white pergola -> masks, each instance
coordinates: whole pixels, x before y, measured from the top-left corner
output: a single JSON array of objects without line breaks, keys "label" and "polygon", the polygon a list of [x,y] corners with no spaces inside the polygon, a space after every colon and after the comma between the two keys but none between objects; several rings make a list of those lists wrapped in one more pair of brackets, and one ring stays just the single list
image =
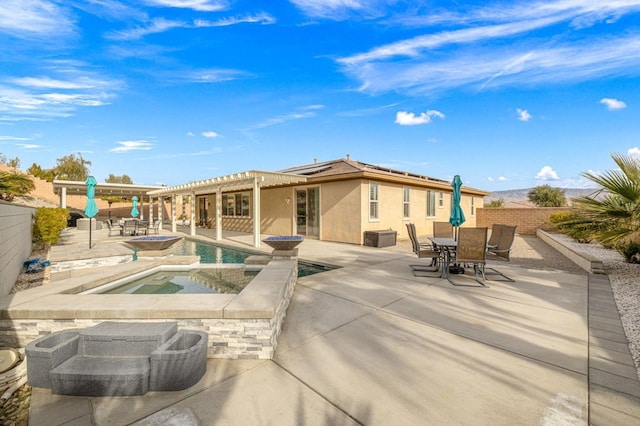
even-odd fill
[{"label": "white pergola", "polygon": [[215,236],[217,240],[222,240],[222,193],[246,190],[252,190],[253,198],[253,243],[255,247],[260,247],[260,225],[261,221],[260,210],[260,192],[262,188],[296,184],[308,181],[305,176],[286,173],[267,172],[253,170],[240,173],[232,174],[179,185],[164,187],[148,191],[147,195],[151,198],[156,197],[162,198],[171,197],[171,214],[172,232],[176,232],[176,225],[175,196],[190,197],[192,204],[190,222],[190,234],[195,236],[195,200],[197,195],[210,194],[216,194],[215,216],[216,220]]}]

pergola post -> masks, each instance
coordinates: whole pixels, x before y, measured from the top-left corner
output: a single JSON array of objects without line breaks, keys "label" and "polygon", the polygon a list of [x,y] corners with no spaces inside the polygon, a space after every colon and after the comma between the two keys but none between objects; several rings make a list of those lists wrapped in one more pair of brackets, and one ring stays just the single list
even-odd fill
[{"label": "pergola post", "polygon": [[176,231],[177,233],[176,212],[176,195],[172,193],[171,198],[171,232],[175,233]]},{"label": "pergola post", "polygon": [[222,240],[222,188],[218,187],[215,193],[215,209],[216,231],[216,240]]},{"label": "pergola post", "polygon": [[154,221],[154,199],[151,197],[149,197],[149,223],[155,222]]},{"label": "pergola post", "polygon": [[190,195],[190,235],[195,237],[196,233],[196,210],[195,206],[196,200],[196,196],[195,191],[192,191]]},{"label": "pergola post", "polygon": [[164,196],[160,196],[158,199],[159,206],[158,217],[159,225],[158,229],[161,230],[163,229],[163,223],[164,219],[163,214],[164,212],[165,200]]},{"label": "pergola post", "polygon": [[66,199],[67,189],[66,187],[62,187],[60,193],[60,207],[62,208],[66,208]]},{"label": "pergola post", "polygon": [[260,202],[260,188],[258,178],[254,176],[253,183],[253,234],[253,239],[254,247],[259,248],[261,240],[260,241],[261,233]]}]

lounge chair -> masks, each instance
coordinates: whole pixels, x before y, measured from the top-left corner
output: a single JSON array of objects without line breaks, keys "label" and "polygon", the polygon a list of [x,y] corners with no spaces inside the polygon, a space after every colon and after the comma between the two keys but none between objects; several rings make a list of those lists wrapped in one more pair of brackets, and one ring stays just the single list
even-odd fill
[{"label": "lounge chair", "polygon": [[[472,265],[475,273],[475,280],[482,285],[486,287],[485,283],[486,279],[485,273],[487,238],[488,227],[461,227],[459,230],[456,251],[456,262],[467,266]],[[455,282],[448,278],[452,284],[457,286],[464,285]],[[482,281],[480,280],[481,275]]]},{"label": "lounge chair", "polygon": [[[509,262],[511,250],[515,237],[516,226],[510,226],[504,225],[498,243],[496,247],[489,247],[487,250],[487,260],[495,260]],[[514,280],[493,268],[487,268],[493,274],[501,275],[506,281],[514,282]]]},{"label": "lounge chair", "polygon": [[435,272],[437,271],[442,260],[443,253],[430,245],[423,243],[419,243],[416,232],[415,225],[411,223],[406,224],[408,232],[412,245],[413,252],[416,254],[418,258],[423,258],[432,259],[431,268],[429,268],[424,265],[410,265],[411,268],[415,276],[415,272]]},{"label": "lounge chair", "polygon": [[448,222],[433,222],[433,237],[440,238],[453,238],[453,226]]}]

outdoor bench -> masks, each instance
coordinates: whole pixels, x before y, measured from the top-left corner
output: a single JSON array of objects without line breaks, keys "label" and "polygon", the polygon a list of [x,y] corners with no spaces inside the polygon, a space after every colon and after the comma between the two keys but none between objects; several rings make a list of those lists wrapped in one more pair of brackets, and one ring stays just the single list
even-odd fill
[{"label": "outdoor bench", "polygon": [[53,394],[81,396],[119,396],[142,395],[149,391],[172,391],[185,389],[197,383],[206,371],[208,334],[198,331],[177,331],[177,322],[142,323],[138,322],[113,322],[107,321],[93,327],[52,333],[28,344],[26,350],[28,384],[33,387],[51,388]]}]

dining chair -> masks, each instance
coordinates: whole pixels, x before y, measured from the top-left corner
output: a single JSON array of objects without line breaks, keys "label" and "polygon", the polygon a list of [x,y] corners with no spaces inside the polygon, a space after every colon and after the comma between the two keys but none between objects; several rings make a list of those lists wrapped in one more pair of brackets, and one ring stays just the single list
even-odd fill
[{"label": "dining chair", "polygon": [[[456,251],[456,263],[466,265],[472,265],[475,273],[475,280],[486,288],[485,280],[486,282],[485,269],[487,248],[487,239],[488,227],[461,227],[459,230]],[[457,286],[462,284],[456,283],[449,278],[449,280],[452,284]]]},{"label": "dining chair", "polygon": [[442,238],[453,238],[453,226],[448,222],[433,222],[433,237]]},{"label": "dining chair", "polygon": [[[496,247],[488,247],[487,252],[487,260],[493,260],[509,262],[511,251],[515,237],[515,233],[517,226],[510,226],[504,225],[501,232],[500,238]],[[514,282],[516,281],[494,268],[486,268],[490,271],[489,274],[501,275],[506,281]]]},{"label": "dining chair", "polygon": [[424,258],[431,259],[431,267],[429,268],[424,265],[409,265],[415,276],[415,272],[437,272],[442,261],[442,252],[427,244],[421,243],[418,241],[415,224],[411,223],[406,223],[407,229],[412,245],[412,249],[414,253],[419,259]]},{"label": "dining chair", "polygon": [[490,248],[497,248],[503,229],[506,225],[502,224],[493,224],[492,226],[490,235],[487,243],[487,247]]}]

